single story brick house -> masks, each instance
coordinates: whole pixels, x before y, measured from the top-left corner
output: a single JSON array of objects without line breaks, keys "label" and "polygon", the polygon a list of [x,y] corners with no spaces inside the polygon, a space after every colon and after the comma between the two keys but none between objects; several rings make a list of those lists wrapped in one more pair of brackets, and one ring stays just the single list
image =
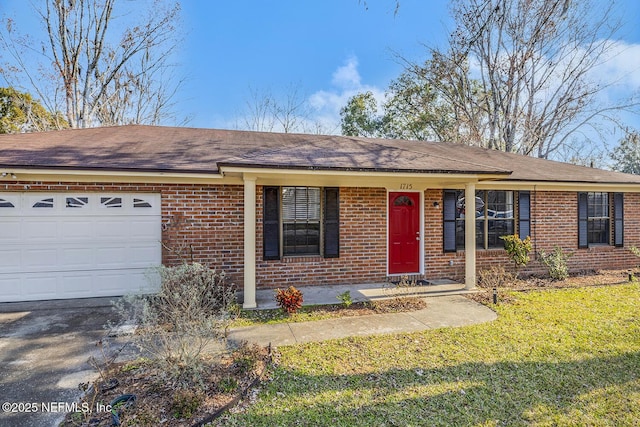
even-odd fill
[{"label": "single story brick house", "polygon": [[[194,260],[222,270],[244,289],[244,307],[255,307],[255,289],[293,285],[382,283],[396,276],[409,275],[426,281],[445,278],[463,281],[469,289],[475,286],[477,272],[494,264],[510,265],[500,237],[507,234],[531,236],[535,250],[550,250],[556,245],[574,254],[570,259],[571,270],[631,268],[640,262],[627,248],[640,245],[640,177],[456,144],[365,138],[129,125],[124,126],[0,136],[0,302],[119,295],[142,288],[149,266]],[[527,267],[531,273],[544,269],[535,259]]]}]

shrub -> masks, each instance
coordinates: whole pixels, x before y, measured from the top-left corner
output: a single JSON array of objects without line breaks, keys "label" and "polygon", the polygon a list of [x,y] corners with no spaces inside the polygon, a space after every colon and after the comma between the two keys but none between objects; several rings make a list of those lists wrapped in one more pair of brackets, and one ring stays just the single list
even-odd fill
[{"label": "shrub", "polygon": [[540,261],[547,267],[550,277],[555,280],[563,280],[569,277],[569,271],[567,261],[573,254],[571,253],[564,253],[562,249],[558,246],[555,246],[553,252],[547,254],[547,253],[541,250],[539,254]]},{"label": "shrub", "polygon": [[244,374],[254,369],[258,362],[262,357],[261,353],[262,349],[258,345],[254,344],[250,345],[246,344],[239,347],[233,354],[233,364],[235,372],[239,374]]},{"label": "shrub", "polygon": [[491,268],[479,271],[479,286],[483,288],[502,288],[509,284],[513,282],[515,278],[512,274],[508,272],[501,266],[492,266]]},{"label": "shrub", "polygon": [[292,314],[302,307],[303,300],[303,296],[302,292],[297,289],[293,286],[291,286],[284,290],[278,288],[275,292],[275,297],[276,301],[280,307],[288,313]]},{"label": "shrub", "polygon": [[345,307],[348,308],[352,305],[353,301],[349,290],[348,290],[344,292],[338,295],[337,294],[337,299],[340,300]]},{"label": "shrub", "polygon": [[[155,277],[160,279],[160,289],[156,295],[130,295],[114,303],[124,322],[134,322],[138,327],[137,333],[131,336],[135,344],[155,362],[160,364],[168,380],[183,388],[196,387],[206,387],[202,382],[202,375],[205,363],[202,356],[205,346],[210,351],[226,352],[226,337],[227,329],[236,312],[235,286],[225,283],[225,275],[198,263],[187,263],[174,267],[161,266],[157,269]],[[215,349],[210,347],[216,343]]]},{"label": "shrub", "polygon": [[522,241],[517,234],[513,234],[499,237],[504,241],[505,249],[510,259],[514,262],[516,269],[527,265],[530,260],[529,254],[532,249],[531,238],[528,236]]},{"label": "shrub", "polygon": [[234,392],[238,387],[238,382],[234,377],[230,376],[226,376],[219,381],[217,388],[220,392],[227,394]]},{"label": "shrub", "polygon": [[202,395],[190,390],[179,390],[174,394],[171,406],[171,411],[174,417],[180,419],[187,419],[191,418],[201,404],[203,399]]}]

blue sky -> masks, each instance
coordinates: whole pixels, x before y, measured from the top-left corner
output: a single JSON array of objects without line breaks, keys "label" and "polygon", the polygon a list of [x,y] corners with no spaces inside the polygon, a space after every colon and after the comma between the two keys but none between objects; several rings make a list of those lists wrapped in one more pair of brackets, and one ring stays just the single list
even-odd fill
[{"label": "blue sky", "polygon": [[[313,113],[318,120],[338,123],[338,110],[353,93],[367,89],[380,94],[403,69],[395,54],[418,60],[424,58],[424,44],[441,45],[452,28],[448,0],[402,0],[395,15],[395,0],[368,0],[365,5],[357,0],[235,0],[231,1],[184,1],[183,8],[187,40],[182,60],[189,78],[184,91],[200,109],[191,109],[195,115],[190,125],[209,127],[235,127],[249,97],[249,88],[279,94],[296,85],[317,109]],[[626,26],[620,34],[626,43],[639,45],[633,55],[640,56],[640,0],[626,0],[620,3],[625,15]],[[634,62],[637,72],[640,77],[640,62]],[[188,106],[191,101],[187,100],[183,105]],[[640,89],[640,80],[635,81]]]},{"label": "blue sky", "polygon": [[448,17],[446,1],[402,0],[400,10],[394,15],[395,4],[394,0],[369,0],[366,7],[357,0],[300,0],[256,1],[236,0],[231,2],[221,1],[192,1],[183,3],[183,15],[187,38],[182,58],[189,79],[185,86],[186,92],[201,109],[193,110],[197,114],[191,124],[198,126],[231,127],[250,97],[250,90],[269,91],[275,94],[288,91],[293,85],[310,98],[322,94],[342,99],[341,94],[363,88],[383,88],[403,69],[395,57],[396,52],[416,59],[424,49],[420,43],[440,40],[446,31]]},{"label": "blue sky", "polygon": [[[195,127],[236,128],[245,113],[246,103],[251,100],[250,90],[279,96],[295,87],[314,107],[311,119],[325,122],[325,131],[338,132],[339,110],[353,94],[365,90],[381,94],[393,78],[398,76],[402,69],[396,54],[415,60],[424,58],[424,44],[441,45],[452,27],[447,0],[401,0],[398,12],[394,14],[395,0],[368,0],[364,2],[352,0],[183,0],[182,5],[184,39],[177,57],[179,72],[187,78],[177,98],[178,115],[192,117],[187,125]],[[612,66],[626,69],[627,88],[640,87],[640,0],[625,0],[620,3],[627,23],[621,34],[626,47],[625,52]],[[14,16],[17,22],[36,31],[29,2],[24,0],[0,0],[0,15]],[[128,5],[136,4],[131,0],[121,0]]]}]

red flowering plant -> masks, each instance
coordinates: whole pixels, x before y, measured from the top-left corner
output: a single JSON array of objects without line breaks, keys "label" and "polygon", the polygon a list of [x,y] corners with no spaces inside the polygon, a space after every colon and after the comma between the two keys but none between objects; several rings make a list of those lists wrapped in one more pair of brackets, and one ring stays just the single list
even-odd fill
[{"label": "red flowering plant", "polygon": [[303,300],[303,296],[302,292],[297,289],[293,286],[291,286],[285,290],[281,289],[277,289],[275,292],[275,297],[276,301],[281,308],[290,314],[294,313],[302,307]]}]

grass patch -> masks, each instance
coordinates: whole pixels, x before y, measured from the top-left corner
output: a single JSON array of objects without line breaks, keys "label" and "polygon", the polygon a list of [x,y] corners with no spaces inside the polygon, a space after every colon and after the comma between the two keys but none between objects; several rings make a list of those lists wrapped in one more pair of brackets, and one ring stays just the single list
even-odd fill
[{"label": "grass patch", "polygon": [[224,417],[220,424],[234,426],[307,426],[324,425],[347,426],[448,426],[455,425],[490,426],[572,426],[576,425],[634,426],[640,417],[640,287],[636,282],[626,285],[512,293],[513,303],[494,307],[500,316],[494,322],[470,327],[439,329],[410,334],[352,338],[280,348],[280,363],[254,403],[241,412]]}]

